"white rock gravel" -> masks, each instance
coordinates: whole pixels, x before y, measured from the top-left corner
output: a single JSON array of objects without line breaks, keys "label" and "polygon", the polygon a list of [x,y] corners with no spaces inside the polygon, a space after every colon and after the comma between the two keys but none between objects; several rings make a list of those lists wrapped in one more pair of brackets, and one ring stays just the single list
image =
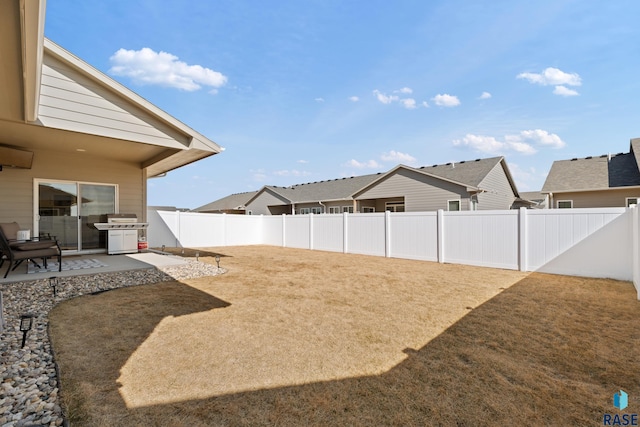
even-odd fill
[{"label": "white rock gravel", "polygon": [[[59,426],[66,423],[59,399],[59,385],[56,366],[48,335],[48,313],[58,303],[77,296],[119,288],[160,282],[174,279],[178,280],[223,274],[226,270],[204,263],[188,259],[185,265],[110,273],[93,274],[70,277],[60,277],[55,298],[48,279],[0,284],[3,297],[5,327],[0,337],[0,427]],[[22,314],[34,314],[33,328],[28,332],[25,347],[21,348],[23,334],[19,329],[20,318]]]}]

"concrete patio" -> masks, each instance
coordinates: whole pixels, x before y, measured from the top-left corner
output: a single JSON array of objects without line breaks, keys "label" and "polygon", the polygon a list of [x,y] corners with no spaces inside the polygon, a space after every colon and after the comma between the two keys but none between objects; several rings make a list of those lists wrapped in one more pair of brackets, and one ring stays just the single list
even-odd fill
[{"label": "concrete patio", "polygon": [[100,254],[74,255],[63,256],[63,263],[67,260],[87,260],[94,259],[106,265],[102,267],[87,268],[62,271],[34,273],[27,273],[27,267],[25,262],[14,271],[10,272],[7,278],[3,278],[8,264],[6,260],[0,271],[0,284],[25,281],[38,280],[55,276],[60,277],[64,277],[134,270],[146,269],[156,267],[163,267],[183,265],[187,262],[182,257],[171,255],[165,255],[153,252],[146,252],[142,253],[114,255]]}]

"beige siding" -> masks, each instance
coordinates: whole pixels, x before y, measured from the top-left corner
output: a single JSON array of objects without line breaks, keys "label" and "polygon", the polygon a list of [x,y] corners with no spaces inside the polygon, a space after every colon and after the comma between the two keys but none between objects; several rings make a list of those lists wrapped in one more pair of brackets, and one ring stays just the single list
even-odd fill
[{"label": "beige siding", "polygon": [[[440,209],[447,210],[447,200],[461,200],[461,210],[469,210],[469,195],[465,187],[445,181],[416,172],[403,169],[400,169],[393,174],[362,193],[358,194],[357,199],[363,201],[362,206],[371,206],[363,200],[401,198],[404,197],[405,207],[406,212],[433,211]],[[375,210],[378,211],[378,205]],[[384,210],[383,206],[380,210]]]},{"label": "beige siding", "polygon": [[640,189],[636,188],[634,189],[625,189],[587,192],[565,193],[558,193],[553,195],[553,204],[552,208],[557,208],[557,202],[561,200],[573,200],[573,208],[611,207],[626,207],[626,197],[635,197],[640,198]]},{"label": "beige siding", "polygon": [[122,139],[171,147],[182,148],[188,144],[187,138],[139,109],[133,108],[131,104],[91,81],[66,65],[47,54],[44,59],[39,110],[39,119],[45,126]]},{"label": "beige siding", "polygon": [[6,168],[1,172],[0,191],[0,199],[2,206],[0,213],[0,222],[8,222],[17,221],[22,227],[33,229],[34,225],[34,179],[49,180],[75,181],[110,184],[118,184],[119,206],[120,212],[134,213],[140,218],[144,218],[146,201],[146,182],[143,170],[136,164],[96,159],[85,153],[62,153],[50,151],[36,151],[32,169],[20,169]]},{"label": "beige siding", "polygon": [[[273,213],[269,210],[269,206],[275,206],[286,205],[289,203],[284,201],[279,197],[267,190],[263,191],[254,199],[250,203],[246,205],[246,212],[248,215],[250,210],[252,215],[269,215]],[[280,212],[275,213],[279,214]]]},{"label": "beige siding", "polygon": [[478,195],[478,210],[497,210],[510,209],[515,199],[515,195],[504,170],[501,163],[498,163],[481,182],[479,187],[488,190]]}]

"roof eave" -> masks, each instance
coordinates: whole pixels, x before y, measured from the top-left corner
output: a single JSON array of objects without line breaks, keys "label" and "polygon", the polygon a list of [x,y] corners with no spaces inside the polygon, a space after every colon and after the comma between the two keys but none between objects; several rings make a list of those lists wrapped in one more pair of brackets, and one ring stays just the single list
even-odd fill
[{"label": "roof eave", "polygon": [[20,0],[21,49],[22,53],[24,102],[24,120],[27,122],[35,122],[38,117],[38,110],[41,82],[41,74],[43,57],[44,29],[46,0]]},{"label": "roof eave", "polygon": [[194,148],[206,151],[210,151],[214,154],[219,153],[225,149],[196,131],[162,110],[134,92],[125,87],[48,39],[44,38],[44,48],[46,52],[61,61],[76,69],[97,83],[133,103],[144,111],[178,132],[183,134],[190,140],[188,148]]}]

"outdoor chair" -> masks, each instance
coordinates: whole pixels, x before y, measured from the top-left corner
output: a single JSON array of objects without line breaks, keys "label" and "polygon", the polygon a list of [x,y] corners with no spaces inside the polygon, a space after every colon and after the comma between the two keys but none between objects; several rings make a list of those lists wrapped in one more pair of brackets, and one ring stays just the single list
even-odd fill
[{"label": "outdoor chair", "polygon": [[6,260],[10,261],[4,277],[5,279],[10,271],[14,271],[24,260],[35,262],[34,259],[42,259],[46,269],[47,266],[47,259],[50,257],[57,257],[60,272],[62,267],[61,258],[61,250],[57,241],[53,240],[42,240],[38,239],[32,240],[18,240],[17,235],[20,228],[17,222],[11,223],[0,223],[0,269]]}]

